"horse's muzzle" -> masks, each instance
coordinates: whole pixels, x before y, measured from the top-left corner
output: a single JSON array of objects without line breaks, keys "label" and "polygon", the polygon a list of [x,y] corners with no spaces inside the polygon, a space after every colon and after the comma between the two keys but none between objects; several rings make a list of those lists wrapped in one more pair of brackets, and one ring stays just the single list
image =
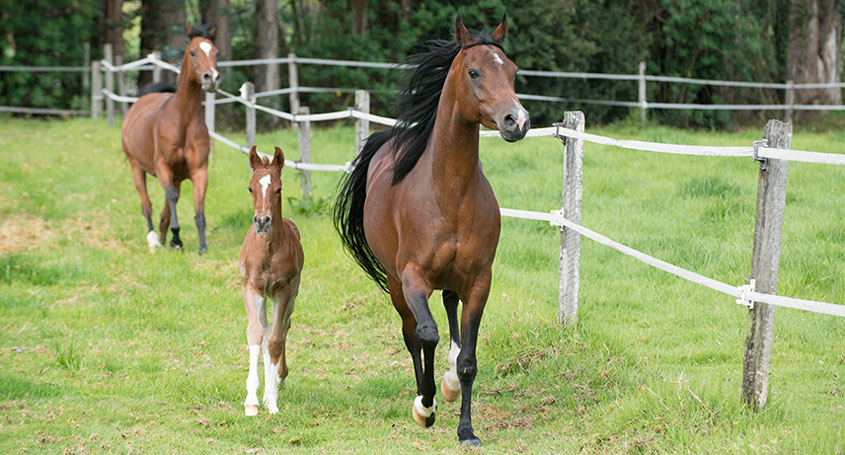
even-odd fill
[{"label": "horse's muzzle", "polygon": [[500,133],[502,138],[509,142],[514,142],[523,139],[530,128],[530,120],[528,112],[520,107],[512,109],[499,120],[498,125]]},{"label": "horse's muzzle", "polygon": [[271,226],[271,217],[267,215],[261,216],[256,215],[253,219],[253,223],[256,233],[261,234],[266,234],[269,230]]},{"label": "horse's muzzle", "polygon": [[212,93],[217,91],[220,79],[220,74],[215,70],[202,73],[202,89],[208,92],[212,92]]}]

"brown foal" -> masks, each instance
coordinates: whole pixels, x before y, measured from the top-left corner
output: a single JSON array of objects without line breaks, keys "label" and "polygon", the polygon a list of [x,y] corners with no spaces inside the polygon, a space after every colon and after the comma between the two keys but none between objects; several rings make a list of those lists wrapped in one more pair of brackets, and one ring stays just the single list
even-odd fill
[{"label": "brown foal", "polygon": [[[347,249],[371,277],[387,290],[403,322],[403,335],[414,364],[418,393],[411,412],[418,425],[431,426],[435,420],[434,352],[440,338],[427,301],[435,289],[440,289],[448,318],[451,347],[448,358],[450,367],[440,386],[446,402],[462,397],[458,439],[466,445],[481,445],[472,428],[471,415],[472,385],[477,372],[476,349],[479,325],[491,285],[491,270],[500,232],[500,215],[497,201],[479,160],[479,123],[498,130],[506,141],[522,140],[530,126],[527,111],[522,107],[514,91],[516,68],[500,47],[506,33],[506,17],[491,34],[470,35],[458,15],[455,22],[455,41],[436,41],[427,52],[410,57],[409,62],[416,65],[399,107],[404,108],[396,128],[372,134],[355,162],[355,168],[341,188],[334,214],[335,224]],[[463,303],[459,330],[457,309],[459,301]]]},{"label": "brown foal", "polygon": [[[263,402],[270,414],[277,413],[278,388],[288,375],[285,353],[286,338],[300,282],[300,275],[305,260],[298,229],[292,221],[282,217],[281,202],[282,181],[280,177],[284,162],[284,154],[277,145],[272,163],[257,154],[256,146],[252,146],[249,155],[249,162],[253,172],[248,188],[252,195],[254,210],[253,225],[249,228],[240,253],[240,268],[243,279],[243,297],[248,318],[247,335],[250,359],[247,383],[247,397],[244,403],[246,416],[256,416],[259,404],[257,394],[259,383],[257,368],[259,352],[263,354],[265,381]],[[273,303],[273,327],[269,328],[265,301],[268,297]]]},{"label": "brown foal", "polygon": [[[176,208],[182,181],[189,178],[193,185],[195,218],[199,239],[199,254],[207,252],[205,232],[204,202],[208,179],[208,159],[210,148],[210,139],[205,122],[202,104],[202,91],[216,91],[220,76],[216,68],[218,51],[213,42],[217,29],[211,26],[189,27],[188,34],[190,41],[184,54],[176,94],[156,92],[143,95],[132,106],[127,113],[122,128],[122,145],[131,167],[133,179],[141,198],[142,211],[147,223],[147,242],[151,250],[162,245],[166,240],[168,225],[173,235],[170,246],[174,248],[182,248]],[[146,185],[146,173],[157,177],[165,191],[165,201],[160,220],[160,238],[155,235],[151,218],[152,208]],[[167,86],[157,85],[153,90],[168,90]]]}]

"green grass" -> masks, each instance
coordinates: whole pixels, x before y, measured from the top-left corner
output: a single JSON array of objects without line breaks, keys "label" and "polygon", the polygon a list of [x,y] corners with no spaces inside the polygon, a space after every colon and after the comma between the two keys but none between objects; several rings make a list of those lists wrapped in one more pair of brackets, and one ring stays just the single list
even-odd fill
[{"label": "green grass", "polygon": [[[120,130],[87,119],[41,121],[0,117],[0,453],[464,453],[456,438],[458,404],[442,403],[434,428],[420,429],[410,418],[414,387],[411,364],[401,338],[399,319],[387,299],[344,254],[327,216],[338,173],[313,173],[314,200],[300,202],[297,172],[284,170],[285,210],[301,231],[307,263],[289,337],[290,378],[280,394],[280,415],[242,416],[248,359],[237,255],[252,214],[247,186],[249,172],[245,156],[217,143],[212,161],[207,206],[209,255],[198,257],[189,181],[178,206],[186,252],[147,251],[139,201],[120,147]],[[777,308],[767,410],[755,416],[739,403],[746,311],[730,298],[674,278],[587,240],[582,241],[579,326],[568,330],[556,324],[559,235],[554,228],[539,222],[505,219],[478,349],[479,369],[473,402],[475,428],[488,453],[800,453],[841,454],[845,449],[845,319]],[[673,156],[586,145],[583,224],[627,245],[735,286],[746,281],[750,266],[758,167],[749,159]],[[790,167],[779,286],[780,294],[839,303],[845,298],[845,169],[793,162]],[[555,138],[535,138],[513,144],[483,139],[481,156],[501,206],[542,211],[559,208],[562,148]],[[615,137],[692,144],[749,145],[761,135],[756,129],[727,134],[619,125],[591,131]],[[316,163],[344,163],[352,156],[352,128],[314,129],[312,151]],[[795,134],[793,148],[840,153],[845,132]],[[296,137],[290,131],[260,135],[261,151],[281,144],[290,159],[296,159]],[[439,295],[430,302],[444,341],[447,326]],[[148,180],[155,213],[161,210],[164,194],[156,180]],[[441,342],[436,363],[438,378],[446,369],[447,346]]]}]

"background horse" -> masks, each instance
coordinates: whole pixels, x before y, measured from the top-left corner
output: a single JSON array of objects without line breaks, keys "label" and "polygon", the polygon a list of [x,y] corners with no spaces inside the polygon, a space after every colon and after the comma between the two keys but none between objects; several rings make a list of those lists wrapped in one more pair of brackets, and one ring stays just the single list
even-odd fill
[{"label": "background horse", "polygon": [[[500,216],[497,201],[480,165],[478,148],[479,124],[498,129],[507,142],[522,139],[530,126],[528,115],[513,92],[516,67],[503,52],[501,43],[506,34],[506,17],[492,34],[470,35],[458,14],[455,21],[455,41],[434,41],[426,52],[408,58],[416,66],[400,100],[400,118],[396,128],[372,134],[354,164],[354,171],[341,185],[333,220],[346,248],[370,276],[388,293],[403,322],[403,335],[414,364],[418,393],[411,411],[416,422],[427,427],[435,421],[434,351],[440,337],[427,302],[434,289],[441,289],[451,337],[450,368],[440,385],[446,402],[462,397],[458,437],[463,444],[481,445],[473,431],[471,419],[472,385],[477,371],[476,346],[479,326],[490,288],[492,265],[500,231]],[[462,302],[460,331],[457,318],[458,300]]]},{"label": "background horse", "polygon": [[[177,88],[174,95],[172,88],[159,83],[146,89],[150,94],[143,94],[127,113],[122,128],[122,139],[123,149],[131,166],[133,179],[141,198],[142,211],[147,223],[147,239],[150,249],[161,246],[166,240],[168,224],[173,234],[170,247],[182,248],[176,208],[182,180],[189,179],[193,182],[195,219],[198,230],[200,255],[207,251],[205,232],[204,200],[207,187],[210,138],[205,123],[202,105],[202,91],[216,91],[220,75],[216,68],[218,51],[213,42],[217,29],[209,25],[193,27],[188,24],[188,37],[190,41],[184,54]],[[146,173],[157,177],[165,191],[165,201],[160,220],[160,238],[156,238],[151,219],[152,209],[146,186]]]},{"label": "background horse", "polygon": [[[249,160],[253,173],[248,189],[252,194],[254,210],[253,224],[248,231],[240,253],[240,267],[243,278],[243,296],[248,318],[247,335],[250,357],[249,372],[246,385],[248,394],[244,403],[246,416],[256,416],[258,408],[257,390],[259,385],[257,367],[259,351],[263,353],[265,375],[264,404],[272,415],[277,413],[278,385],[282,384],[288,373],[285,356],[285,343],[295,299],[298,293],[301,272],[304,260],[299,231],[291,220],[281,217],[281,171],[284,165],[284,156],[280,147],[276,147],[272,164],[257,154],[256,146],[251,146]],[[273,328],[268,327],[265,301],[268,296],[273,302]]]}]

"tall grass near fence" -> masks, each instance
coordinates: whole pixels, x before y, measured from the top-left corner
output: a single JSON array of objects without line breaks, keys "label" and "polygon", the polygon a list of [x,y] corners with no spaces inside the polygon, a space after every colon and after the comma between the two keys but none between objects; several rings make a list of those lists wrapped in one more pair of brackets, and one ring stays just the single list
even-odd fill
[{"label": "tall grass near fence", "polygon": [[[300,202],[297,172],[284,170],[285,215],[293,218],[302,232],[306,264],[289,342],[291,376],[280,396],[279,416],[242,417],[246,372],[245,318],[238,279],[237,252],[251,217],[246,158],[218,143],[212,160],[207,205],[209,255],[197,257],[188,181],[178,207],[187,251],[147,253],[139,201],[120,147],[119,129],[107,129],[104,121],[27,121],[5,118],[0,123],[0,392],[0,452],[28,452],[266,453],[455,451],[458,405],[441,403],[436,427],[424,431],[409,419],[414,390],[411,363],[402,343],[398,318],[388,301],[342,251],[324,208],[332,195],[338,173],[312,173],[315,203]],[[746,310],[724,296],[671,277],[583,239],[579,325],[571,330],[556,325],[558,236],[541,222],[504,218],[493,284],[481,331],[474,417],[477,431],[490,453],[843,453],[845,436],[845,320],[777,308],[768,409],[755,416],[738,404]],[[757,167],[750,159],[668,156],[587,144],[585,153],[583,223],[639,250],[728,283],[744,282],[749,272]],[[781,294],[837,303],[845,298],[845,205],[840,190],[844,169],[793,162],[790,166],[779,289]],[[485,138],[480,156],[501,205],[543,211],[560,203],[561,146],[556,138],[532,138],[513,144]],[[594,132],[620,138],[709,145],[746,145],[759,138],[759,129],[731,135],[618,125]],[[352,156],[352,127],[313,130],[312,155],[316,163],[344,163]],[[845,136],[840,133],[793,135],[792,148],[836,153]],[[281,144],[290,160],[296,158],[297,138],[291,131],[258,136],[260,151]],[[148,180],[155,213],[161,211],[164,193],[153,179]],[[432,309],[445,340],[446,321],[438,296],[431,298]],[[438,349],[437,372],[446,371],[446,345]]]}]

